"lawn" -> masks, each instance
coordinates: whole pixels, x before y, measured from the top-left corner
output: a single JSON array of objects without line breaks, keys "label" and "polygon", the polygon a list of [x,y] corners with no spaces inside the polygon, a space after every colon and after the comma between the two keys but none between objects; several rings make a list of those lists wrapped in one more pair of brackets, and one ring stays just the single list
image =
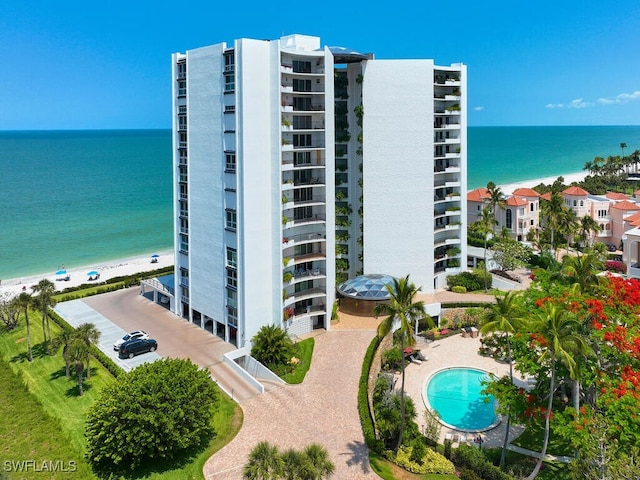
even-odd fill
[{"label": "lawn", "polygon": [[294,368],[292,372],[283,375],[282,379],[289,384],[298,384],[302,383],[310,367],[315,342],[312,336],[295,344],[297,351],[297,357],[299,361],[298,365]]},{"label": "lawn", "polygon": [[[60,353],[52,356],[45,350],[39,313],[30,312],[33,363],[27,360],[26,329],[23,322],[13,330],[0,329],[0,368],[5,372],[0,378],[3,400],[0,404],[0,449],[4,468],[6,460],[60,461],[58,467],[62,466],[64,461],[76,461],[77,472],[47,475],[46,478],[96,478],[84,458],[86,443],[84,434],[86,414],[106,384],[114,380],[111,374],[96,360],[92,360],[90,379],[84,383],[85,394],[80,398],[75,377],[67,379],[65,375],[65,366]],[[131,476],[131,478],[147,478],[156,480],[203,479],[202,468],[208,458],[235,437],[242,424],[242,409],[221,391],[219,411],[212,419],[216,435],[210,440],[208,445],[188,454],[170,466],[155,465],[150,470]],[[43,478],[42,468],[39,473],[23,473],[19,478]],[[51,329],[54,336],[60,332],[60,328],[51,321]]]},{"label": "lawn", "polygon": [[[93,478],[90,467],[84,459],[82,452],[73,447],[68,436],[64,432],[59,421],[46,413],[42,406],[28,390],[25,384],[5,360],[0,359],[0,388],[3,392],[0,404],[0,450],[2,454],[2,469],[11,478],[38,479],[46,478],[59,479],[80,479]],[[20,462],[34,460],[35,464],[22,463],[23,469],[18,471]],[[51,465],[46,474],[41,471]]]}]

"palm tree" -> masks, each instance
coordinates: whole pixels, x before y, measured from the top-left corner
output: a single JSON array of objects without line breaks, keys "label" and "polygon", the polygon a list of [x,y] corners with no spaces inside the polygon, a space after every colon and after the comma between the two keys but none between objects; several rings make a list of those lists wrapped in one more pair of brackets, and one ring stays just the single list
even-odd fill
[{"label": "palm tree", "polygon": [[556,243],[555,235],[561,222],[561,217],[566,207],[564,207],[562,195],[558,192],[552,192],[550,200],[541,202],[541,215],[545,222],[545,226],[551,230],[551,252],[556,260],[555,242]]},{"label": "palm tree", "polygon": [[563,258],[563,268],[562,273],[564,277],[569,279],[578,289],[581,294],[587,293],[592,290],[593,286],[598,285],[600,281],[598,274],[603,270],[604,266],[598,257],[592,253],[590,253],[580,256],[575,256],[568,255]]},{"label": "palm tree", "polygon": [[484,281],[485,293],[488,289],[487,279],[488,281],[487,262],[487,248],[488,236],[494,229],[497,223],[494,214],[488,206],[482,209],[479,219],[475,223],[478,231],[483,235],[484,243],[484,253],[483,257],[484,265]]},{"label": "palm tree", "polygon": [[70,374],[69,346],[75,336],[75,331],[63,329],[51,342],[49,348],[52,353],[56,353],[58,349],[62,348],[62,356],[65,363],[66,378],[69,378]]},{"label": "palm tree", "polygon": [[568,311],[548,301],[540,311],[531,320],[531,331],[537,333],[541,339],[540,345],[541,353],[538,359],[538,364],[548,364],[550,369],[549,394],[547,409],[545,415],[545,434],[541,453],[534,469],[526,480],[534,480],[539,472],[548,447],[550,428],[550,420],[556,386],[556,370],[558,361],[567,367],[571,379],[576,380],[579,374],[577,364],[573,357],[577,354],[587,355],[590,351],[584,337],[578,333],[581,324],[576,318],[570,317]]},{"label": "palm tree", "polygon": [[327,451],[323,446],[314,443],[305,447],[302,453],[305,456],[310,469],[309,475],[304,480],[320,480],[333,474],[335,470],[335,466],[330,459]]},{"label": "palm tree", "polygon": [[27,340],[28,356],[29,362],[33,361],[31,346],[30,331],[30,326],[28,314],[28,310],[32,305],[33,300],[32,295],[24,291],[18,295],[16,301],[18,306],[23,312],[25,317],[26,327],[26,336]]},{"label": "palm tree", "polygon": [[427,319],[431,321],[425,310],[425,305],[423,301],[414,302],[415,295],[420,291],[422,287],[416,287],[409,279],[409,275],[401,279],[393,279],[393,285],[386,286],[390,296],[389,302],[376,305],[374,312],[375,316],[388,315],[378,326],[378,337],[383,338],[393,330],[393,326],[398,322],[401,333],[402,370],[400,395],[401,403],[401,421],[397,443],[395,451],[401,446],[405,420],[405,399],[404,395],[405,379],[405,361],[404,357],[405,337],[407,337],[407,346],[414,345],[414,340],[412,328],[414,323],[421,319]]},{"label": "palm tree", "polygon": [[248,461],[244,468],[243,477],[248,480],[274,480],[280,477],[283,471],[283,461],[277,447],[270,445],[267,441],[262,441],[255,446],[249,455]]},{"label": "palm tree", "polygon": [[[51,341],[51,333],[49,321],[48,310],[49,307],[55,307],[56,303],[57,303],[53,296],[56,290],[54,284],[49,280],[43,279],[36,285],[31,287],[34,292],[39,294],[34,299],[36,303],[40,308],[42,313],[42,326],[44,337],[44,341]],[[46,332],[45,329],[45,324],[46,326]]]},{"label": "palm tree", "polygon": [[290,449],[281,454],[281,458],[283,463],[282,474],[280,478],[284,480],[307,480],[310,476],[310,466],[303,454],[293,449]]},{"label": "palm tree", "polygon": [[68,346],[67,353],[69,362],[74,364],[77,377],[79,391],[79,395],[83,396],[83,374],[85,366],[89,359],[90,353],[89,345],[83,341],[84,340],[75,334]]},{"label": "palm tree", "polygon": [[558,230],[566,236],[567,240],[567,251],[572,242],[573,237],[578,230],[580,225],[576,212],[572,209],[568,208],[564,208],[559,218]]},{"label": "palm tree", "polygon": [[[480,331],[483,335],[492,332],[503,332],[507,345],[507,360],[509,363],[509,372],[511,384],[513,384],[513,374],[512,355],[510,341],[510,336],[520,330],[522,322],[520,318],[521,310],[521,306],[519,302],[519,292],[513,291],[509,291],[502,297],[496,295],[496,302],[486,306]],[[500,469],[504,466],[505,459],[509,438],[510,416],[507,412],[507,418],[505,436],[500,461]]]},{"label": "palm tree", "polygon": [[75,332],[73,336],[77,339],[82,342],[86,345],[87,354],[85,359],[86,361],[87,379],[90,379],[90,364],[89,366],[90,358],[90,349],[91,345],[97,343],[99,339],[100,335],[100,331],[96,328],[94,324],[90,323],[83,323],[77,327]]},{"label": "palm tree", "polygon": [[588,247],[592,245],[594,235],[601,231],[601,228],[597,222],[590,215],[586,215],[580,218],[580,222],[579,233],[580,237],[586,241]]},{"label": "palm tree", "polygon": [[488,182],[487,187],[487,192],[489,196],[488,202],[491,207],[491,211],[493,215],[494,220],[496,220],[493,226],[492,231],[495,237],[495,227],[498,223],[496,219],[497,219],[497,208],[505,208],[506,200],[502,191],[500,187],[493,182]]}]

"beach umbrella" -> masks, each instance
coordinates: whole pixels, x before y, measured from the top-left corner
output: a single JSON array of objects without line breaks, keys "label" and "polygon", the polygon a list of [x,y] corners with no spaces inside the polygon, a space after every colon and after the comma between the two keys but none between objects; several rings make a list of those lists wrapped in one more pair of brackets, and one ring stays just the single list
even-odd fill
[{"label": "beach umbrella", "polygon": [[93,276],[98,274],[98,272],[94,270],[95,271],[91,271],[86,274],[89,276]]},{"label": "beach umbrella", "polygon": [[159,258],[159,255],[158,254],[154,254],[150,257],[155,258]]},{"label": "beach umbrella", "polygon": [[56,273],[56,275],[64,275],[68,272],[65,270],[58,270]]}]

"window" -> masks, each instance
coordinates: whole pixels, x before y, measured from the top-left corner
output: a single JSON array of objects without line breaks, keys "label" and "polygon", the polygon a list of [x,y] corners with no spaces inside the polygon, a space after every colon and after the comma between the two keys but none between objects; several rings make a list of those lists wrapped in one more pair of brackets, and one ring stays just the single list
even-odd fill
[{"label": "window", "polygon": [[180,251],[186,253],[188,252],[188,236],[183,234],[181,234],[180,237]]},{"label": "window", "polygon": [[311,80],[293,79],[293,90],[297,92],[310,92],[311,90]]},{"label": "window", "polygon": [[311,73],[311,62],[307,61],[295,60],[293,60],[292,64],[293,70],[294,72],[299,73]]},{"label": "window", "polygon": [[178,96],[186,96],[186,81],[182,80],[178,82]]},{"label": "window", "polygon": [[599,209],[601,210],[597,210],[597,216],[600,218],[606,217],[607,215],[607,210],[605,209]]},{"label": "window", "polygon": [[296,284],[295,285],[295,293],[297,293],[305,291],[313,288],[313,283],[312,279],[307,281],[300,282]]},{"label": "window", "polygon": [[530,211],[533,212],[535,210],[535,206],[533,202],[531,203],[530,204]]},{"label": "window", "polygon": [[311,134],[300,134],[298,135],[294,134],[293,137],[293,143],[294,147],[310,147],[311,145],[311,138],[312,138]]},{"label": "window", "polygon": [[294,201],[296,202],[300,202],[311,201],[313,198],[312,188],[300,188],[302,189],[298,189],[294,190]]},{"label": "window", "polygon": [[481,210],[481,206],[479,205],[477,205],[477,211],[479,212]]},{"label": "window", "polygon": [[237,225],[237,214],[235,209],[226,209],[226,220],[225,227],[227,230],[236,231]]},{"label": "window", "polygon": [[226,300],[227,306],[231,306],[232,307],[237,308],[237,300],[238,294],[236,290],[227,287],[226,291],[227,295],[226,294],[227,299]]},{"label": "window", "polygon": [[312,118],[309,114],[304,116],[294,116],[293,119],[293,129],[297,130],[302,129],[311,129],[312,127]]},{"label": "window", "polygon": [[179,79],[187,77],[186,76],[186,63],[184,62],[179,62],[177,66],[177,75]]},{"label": "window", "polygon": [[532,218],[530,221],[530,226],[534,226],[534,221]]},{"label": "window", "polygon": [[231,173],[235,173],[236,171],[236,157],[235,153],[226,153],[225,156],[225,171]]},{"label": "window", "polygon": [[187,147],[187,133],[185,132],[181,132],[179,135],[179,147]]},{"label": "window", "polygon": [[229,268],[227,268],[226,273],[226,285],[229,287],[236,288],[237,290],[237,270]]},{"label": "window", "polygon": [[237,326],[238,311],[236,307],[230,306],[228,304],[227,309],[227,323],[232,326]]},{"label": "window", "polygon": [[573,206],[576,207],[577,205],[577,200],[573,200]]},{"label": "window", "polygon": [[293,97],[293,111],[312,111],[312,102],[310,97]]},{"label": "window", "polygon": [[231,248],[227,246],[226,253],[226,261],[227,267],[236,268],[237,268],[237,253],[236,249]]},{"label": "window", "polygon": [[584,206],[584,201],[582,200],[581,199],[579,204],[581,208],[582,207]]},{"label": "window", "polygon": [[519,215],[524,215],[525,213],[525,208],[521,208],[520,210],[519,208]]},{"label": "window", "polygon": [[187,119],[186,115],[181,115],[178,117],[179,123],[178,127],[179,129],[180,130],[186,130],[187,128]]},{"label": "window", "polygon": [[234,61],[235,63],[234,57],[234,53],[232,52],[224,55],[224,60],[225,64],[224,69],[225,72],[233,72],[234,68]]},{"label": "window", "polygon": [[311,152],[306,151],[308,152],[294,152],[294,164],[295,166],[302,165],[306,165],[311,164]]},{"label": "window", "polygon": [[235,75],[233,74],[225,74],[225,92],[233,92],[235,89]]},{"label": "window", "polygon": [[294,255],[297,256],[301,255],[305,255],[313,253],[313,244],[308,243],[310,244],[304,244],[295,246],[294,249]]},{"label": "window", "polygon": [[512,229],[512,211],[511,209],[507,209],[506,212],[506,227],[510,229]]},{"label": "window", "polygon": [[294,219],[297,220],[302,220],[309,219],[313,218],[312,207],[299,207],[294,209]]}]

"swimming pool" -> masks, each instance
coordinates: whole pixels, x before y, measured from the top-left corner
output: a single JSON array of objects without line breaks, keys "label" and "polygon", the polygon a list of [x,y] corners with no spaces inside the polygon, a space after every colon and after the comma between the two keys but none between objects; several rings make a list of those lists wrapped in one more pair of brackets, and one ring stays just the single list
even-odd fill
[{"label": "swimming pool", "polygon": [[471,368],[459,368],[455,367],[438,371],[428,380],[425,389],[425,402],[429,408],[438,412],[441,418],[441,422],[448,426],[459,430],[475,432],[486,430],[495,426],[498,422],[494,407],[495,399],[488,395],[489,401],[485,402],[486,396],[481,393],[483,386],[480,382],[489,375],[484,371]]}]

